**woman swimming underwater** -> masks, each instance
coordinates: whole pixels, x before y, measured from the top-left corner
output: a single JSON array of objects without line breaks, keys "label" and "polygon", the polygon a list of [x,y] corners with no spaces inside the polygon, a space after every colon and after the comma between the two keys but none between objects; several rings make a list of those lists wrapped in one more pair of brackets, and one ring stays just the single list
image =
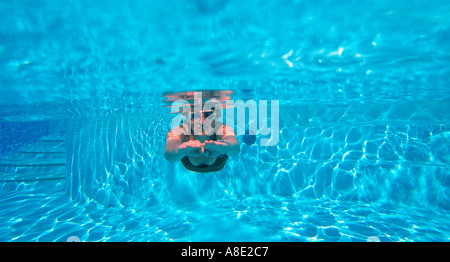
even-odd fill
[{"label": "woman swimming underwater", "polygon": [[[213,126],[214,131],[212,135],[207,135],[203,130],[195,133],[193,129],[195,120],[191,117],[190,124],[184,122],[176,128],[182,132],[177,132],[173,129],[167,133],[164,155],[167,160],[172,162],[181,161],[184,167],[190,171],[203,173],[210,172],[215,172],[221,170],[226,163],[228,157],[237,155],[240,151],[240,146],[233,129],[223,124]],[[198,119],[202,125],[211,112],[202,112],[200,115],[201,119]],[[223,128],[223,132],[217,132],[219,128]]]}]

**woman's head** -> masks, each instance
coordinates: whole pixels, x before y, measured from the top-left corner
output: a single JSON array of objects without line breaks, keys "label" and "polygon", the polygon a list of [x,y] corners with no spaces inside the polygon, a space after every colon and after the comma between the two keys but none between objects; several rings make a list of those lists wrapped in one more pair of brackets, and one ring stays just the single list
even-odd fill
[{"label": "woman's head", "polygon": [[190,121],[190,126],[193,131],[194,135],[199,135],[197,136],[206,135],[211,135],[215,133],[216,133],[216,128],[218,128],[222,125],[219,124],[222,123],[221,119],[216,118],[220,117],[220,113],[216,113],[216,112],[212,110],[210,111],[204,111],[199,114],[197,113],[191,113],[189,118],[186,119],[186,121]]}]

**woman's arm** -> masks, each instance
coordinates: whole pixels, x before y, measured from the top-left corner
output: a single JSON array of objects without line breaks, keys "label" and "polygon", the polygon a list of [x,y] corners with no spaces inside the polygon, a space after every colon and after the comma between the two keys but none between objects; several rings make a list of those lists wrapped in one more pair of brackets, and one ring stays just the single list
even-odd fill
[{"label": "woman's arm", "polygon": [[234,156],[240,153],[240,146],[237,138],[234,131],[231,127],[224,125],[223,124],[224,132],[224,133],[221,139],[229,145],[229,150],[227,153],[228,156]]},{"label": "woman's arm", "polygon": [[174,134],[173,132],[169,131],[166,136],[166,141],[164,153],[164,157],[169,161],[174,162],[181,160],[184,156],[178,151],[179,148],[183,142],[180,136]]},{"label": "woman's arm", "polygon": [[181,160],[184,156],[191,156],[196,157],[202,154],[202,146],[201,142],[197,140],[184,142],[183,141],[180,136],[171,131],[169,131],[166,137],[166,143],[164,153],[165,158],[169,161],[174,162]]}]

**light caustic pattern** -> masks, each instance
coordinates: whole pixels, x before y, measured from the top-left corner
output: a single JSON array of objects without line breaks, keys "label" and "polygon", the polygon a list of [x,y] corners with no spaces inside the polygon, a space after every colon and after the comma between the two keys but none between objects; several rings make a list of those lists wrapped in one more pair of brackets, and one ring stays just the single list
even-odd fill
[{"label": "light caustic pattern", "polygon": [[[125,4],[121,1],[42,1],[38,4],[6,1],[0,3],[3,14],[0,21],[0,69],[5,73],[0,76],[0,121],[42,121],[67,118],[66,155],[67,179],[63,181],[3,182],[0,186],[0,241],[65,241],[73,235],[83,241],[190,241],[220,240],[317,241],[366,241],[378,238],[382,241],[448,241],[450,200],[449,105],[448,78],[449,72],[448,1],[418,2],[367,1],[358,3],[283,1],[198,1],[188,3],[149,1]],[[190,173],[176,163],[169,163],[163,159],[164,139],[173,118],[160,101],[163,93],[208,90],[233,90],[234,100],[280,100],[280,126],[279,143],[272,147],[260,147],[261,134],[253,146],[241,142],[241,153],[216,174],[208,176]],[[8,149],[20,145],[12,141],[1,145]]]},{"label": "light caustic pattern", "polygon": [[[405,107],[384,106],[373,112],[370,105],[336,104],[331,108],[321,104],[285,105],[280,109],[280,140],[278,146],[268,147],[242,145],[241,154],[220,172],[210,177],[188,172],[178,165],[166,162],[162,155],[165,134],[170,126],[171,115],[164,111],[159,114],[140,114],[94,118],[82,118],[71,120],[67,130],[67,146],[69,179],[65,185],[70,197],[62,194],[64,185],[42,184],[25,187],[21,183],[2,197],[3,211],[0,215],[8,227],[4,229],[4,240],[65,241],[72,236],[79,237],[81,241],[259,241],[366,241],[377,237],[382,241],[441,241],[447,238],[448,196],[448,126],[437,121],[424,122],[414,119],[418,111],[400,112]],[[431,113],[438,104],[422,107],[421,114]]]},{"label": "light caustic pattern", "polygon": [[105,208],[92,201],[82,205],[70,201],[64,193],[55,191],[45,193],[37,192],[25,194],[18,192],[1,193],[0,205],[1,241],[54,241],[65,242],[71,239],[80,239],[80,241],[353,241],[364,242],[378,239],[383,242],[400,241],[443,241],[447,239],[449,227],[448,213],[437,210],[390,203],[368,204],[351,202],[293,198],[294,197],[256,196],[232,200],[210,201],[207,205],[199,203],[174,206],[168,205],[164,208]]},{"label": "light caustic pattern", "polygon": [[[99,120],[88,120],[72,132],[69,140],[72,148],[69,152],[70,191],[73,197],[80,197],[86,194],[96,199],[101,203],[118,204],[124,201],[132,205],[142,201],[148,202],[151,195],[153,200],[162,203],[173,200],[158,195],[171,190],[182,199],[210,198],[225,197],[225,192],[239,196],[266,193],[284,196],[298,194],[310,197],[330,197],[334,199],[375,201],[381,199],[388,199],[420,204],[437,206],[448,209],[445,190],[447,186],[446,174],[448,169],[448,127],[441,125],[418,126],[399,124],[393,125],[369,124],[353,126],[339,125],[328,127],[310,125],[283,127],[280,132],[281,139],[277,146],[269,147],[241,145],[241,153],[213,178],[185,171],[178,164],[168,163],[162,157],[165,133],[169,127],[164,120],[155,120],[155,116],[147,115]],[[161,172],[157,170],[171,170],[166,172]],[[105,200],[108,195],[111,199]]]}]

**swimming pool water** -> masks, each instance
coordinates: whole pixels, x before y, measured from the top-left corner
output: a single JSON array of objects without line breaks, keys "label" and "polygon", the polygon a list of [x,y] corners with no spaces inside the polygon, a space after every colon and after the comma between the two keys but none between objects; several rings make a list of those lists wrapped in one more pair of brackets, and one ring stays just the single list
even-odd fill
[{"label": "swimming pool water", "polygon": [[[143,1],[40,1],[9,1],[0,3],[0,140],[0,241],[65,241],[73,235],[83,241],[290,241],[448,241],[450,237],[450,146],[449,109],[449,23],[450,5],[444,1],[344,1]],[[233,100],[279,100],[279,143],[272,147],[259,146],[262,135],[258,133],[254,144],[246,144],[240,135],[241,152],[220,171],[212,174],[190,173],[178,163],[167,162],[163,157],[164,141],[173,117],[163,102],[163,93],[195,90],[233,90]]]}]

